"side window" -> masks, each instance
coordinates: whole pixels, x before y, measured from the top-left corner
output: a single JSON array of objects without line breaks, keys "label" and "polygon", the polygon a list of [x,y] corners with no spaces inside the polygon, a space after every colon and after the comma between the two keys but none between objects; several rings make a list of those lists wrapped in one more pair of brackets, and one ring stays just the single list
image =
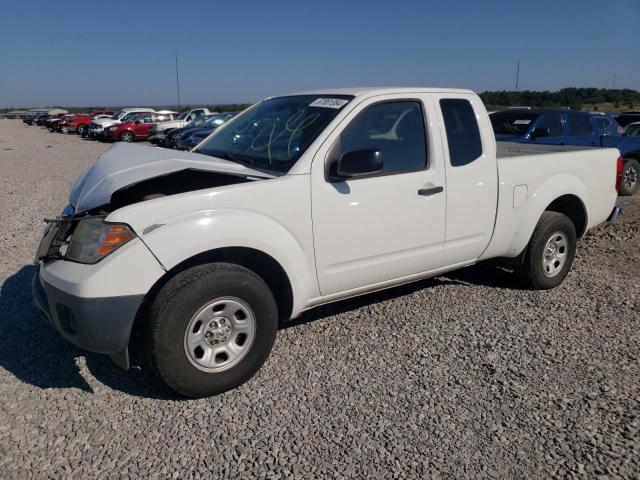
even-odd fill
[{"label": "side window", "polygon": [[140,119],[141,123],[151,123],[152,121],[152,115],[150,114],[148,114],[146,115]]},{"label": "side window", "polygon": [[550,137],[562,137],[563,135],[561,116],[559,113],[550,113],[542,116],[538,122],[535,128],[548,129],[550,133]]},{"label": "side window", "polygon": [[585,115],[569,114],[568,117],[568,121],[569,135],[577,137],[584,136],[589,136],[593,133],[592,129],[592,125],[589,117]]},{"label": "side window", "polygon": [[600,133],[603,133],[610,126],[611,122],[609,119],[605,118],[596,118],[596,122],[598,126]]},{"label": "side window", "polygon": [[482,152],[482,142],[476,118],[471,104],[468,100],[460,99],[440,99],[440,105],[444,119],[450,158],[450,162],[453,167],[463,166],[469,164],[481,156]]},{"label": "side window", "polygon": [[424,117],[421,103],[416,101],[396,101],[377,104],[369,107],[358,115],[345,129],[340,136],[340,150],[342,154],[358,150],[380,150],[383,162],[383,168],[382,173],[398,173],[415,171],[423,169],[427,166],[427,153]]}]

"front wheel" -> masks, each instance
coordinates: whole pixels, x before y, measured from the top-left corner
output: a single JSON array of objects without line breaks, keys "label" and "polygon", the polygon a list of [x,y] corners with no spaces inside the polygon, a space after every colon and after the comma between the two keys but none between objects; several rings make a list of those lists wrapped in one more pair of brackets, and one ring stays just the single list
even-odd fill
[{"label": "front wheel", "polygon": [[277,306],[271,291],[262,278],[244,267],[226,263],[213,263],[193,267],[175,276],[161,289],[151,307],[145,335],[146,355],[151,367],[170,388],[188,397],[204,397],[221,393],[242,384],[255,374],[267,358],[274,342],[278,324]]},{"label": "front wheel", "polygon": [[562,283],[571,267],[575,255],[576,245],[576,232],[572,221],[565,215],[557,212],[545,211],[542,215],[533,233],[528,245],[524,263],[521,272],[525,280],[535,290],[554,288]]},{"label": "front wheel", "polygon": [[123,131],[120,136],[120,140],[123,142],[131,142],[134,140],[134,136],[132,132],[127,131]]},{"label": "front wheel", "polygon": [[638,188],[640,171],[640,164],[637,160],[628,158],[624,159],[624,163],[620,188],[620,194],[626,196],[634,194]]},{"label": "front wheel", "polygon": [[81,136],[82,138],[86,138],[88,135],[88,127],[84,125],[82,125],[78,127],[78,132]]}]

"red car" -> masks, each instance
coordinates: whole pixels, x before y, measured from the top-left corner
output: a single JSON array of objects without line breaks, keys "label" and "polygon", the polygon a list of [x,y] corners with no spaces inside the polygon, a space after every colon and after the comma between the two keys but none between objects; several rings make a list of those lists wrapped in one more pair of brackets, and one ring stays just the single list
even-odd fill
[{"label": "red car", "polygon": [[108,141],[116,141],[131,142],[139,140],[146,140],[149,136],[151,128],[155,123],[172,120],[179,113],[170,111],[162,111],[158,112],[143,112],[136,116],[129,122],[117,124],[111,126],[104,129],[103,134],[104,139]]},{"label": "red car", "polygon": [[92,117],[88,114],[75,114],[68,118],[65,125],[61,125],[61,132],[64,133],[79,132],[79,127],[86,124],[87,126],[90,121]]},{"label": "red car", "polygon": [[95,111],[90,114],[81,114],[75,115],[71,122],[69,123],[70,131],[75,131],[85,137],[87,133],[89,123],[94,119],[101,116],[111,116],[115,113],[111,111]]}]

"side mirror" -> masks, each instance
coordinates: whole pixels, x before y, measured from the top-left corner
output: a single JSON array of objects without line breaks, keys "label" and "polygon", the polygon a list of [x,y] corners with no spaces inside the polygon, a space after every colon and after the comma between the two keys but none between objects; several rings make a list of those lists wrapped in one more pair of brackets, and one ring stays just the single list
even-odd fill
[{"label": "side mirror", "polygon": [[547,128],[536,128],[531,134],[531,138],[534,139],[540,138],[551,137],[551,133],[549,129]]},{"label": "side mirror", "polygon": [[379,150],[356,150],[342,154],[338,160],[331,167],[330,172],[330,179],[336,181],[342,181],[351,178],[366,176],[382,171],[383,167],[382,152]]}]

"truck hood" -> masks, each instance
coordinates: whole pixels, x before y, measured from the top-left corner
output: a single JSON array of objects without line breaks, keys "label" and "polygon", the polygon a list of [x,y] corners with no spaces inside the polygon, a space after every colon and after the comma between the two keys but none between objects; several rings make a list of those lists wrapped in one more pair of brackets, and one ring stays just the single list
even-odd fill
[{"label": "truck hood", "polygon": [[69,200],[76,213],[81,213],[109,203],[113,193],[125,187],[153,178],[188,169],[235,175],[268,178],[275,177],[264,172],[252,169],[240,164],[222,159],[201,154],[123,143],[116,143],[91,166],[81,174],[72,187]]}]

